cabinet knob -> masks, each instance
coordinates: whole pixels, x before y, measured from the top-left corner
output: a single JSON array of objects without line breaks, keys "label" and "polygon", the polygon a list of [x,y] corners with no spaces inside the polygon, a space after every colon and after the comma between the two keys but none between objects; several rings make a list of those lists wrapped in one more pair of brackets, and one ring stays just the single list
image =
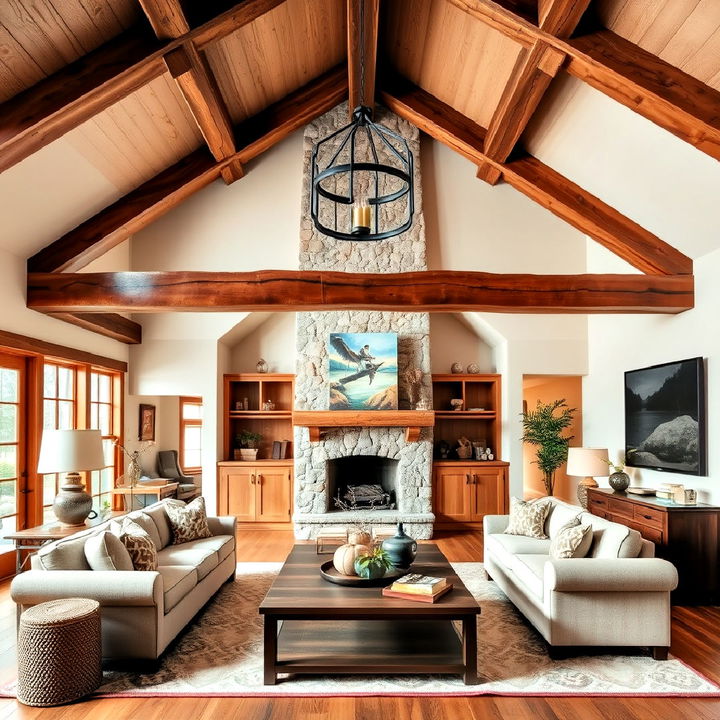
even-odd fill
[{"label": "cabinet knob", "polygon": [[253,473],[251,476],[251,484],[255,484],[255,476]]},{"label": "cabinet knob", "polygon": [[473,474],[473,484],[477,484],[478,482],[478,476],[475,474]]},{"label": "cabinet knob", "polygon": [[466,484],[471,484],[471,478],[470,474],[466,474]]},{"label": "cabinet knob", "polygon": [[258,484],[262,484],[263,480],[263,476],[261,474],[257,476],[257,482]]}]

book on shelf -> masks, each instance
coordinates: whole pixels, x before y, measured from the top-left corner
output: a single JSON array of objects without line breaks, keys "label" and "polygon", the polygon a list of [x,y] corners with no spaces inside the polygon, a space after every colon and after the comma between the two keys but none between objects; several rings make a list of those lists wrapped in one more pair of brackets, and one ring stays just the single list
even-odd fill
[{"label": "book on shelf", "polygon": [[272,459],[281,459],[281,445],[282,445],[280,441],[274,441],[272,448]]},{"label": "book on shelf", "polygon": [[390,587],[382,588],[382,594],[383,596],[419,602],[430,603],[434,603],[440,598],[452,590],[452,583],[448,583],[434,593],[430,595],[414,593],[397,592]]},{"label": "book on shelf", "polygon": [[449,584],[447,579],[422,575],[417,573],[411,573],[401,577],[393,583],[390,589],[395,592],[424,595],[434,595]]}]

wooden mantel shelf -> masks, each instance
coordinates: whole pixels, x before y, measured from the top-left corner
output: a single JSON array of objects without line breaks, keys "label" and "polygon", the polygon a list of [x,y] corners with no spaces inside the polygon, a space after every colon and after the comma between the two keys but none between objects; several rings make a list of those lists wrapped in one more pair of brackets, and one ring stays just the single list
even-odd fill
[{"label": "wooden mantel shelf", "polygon": [[408,410],[382,410],[378,411],[293,411],[292,420],[294,426],[309,427],[310,442],[320,442],[323,431],[341,427],[406,427],[406,442],[413,442],[418,441],[422,428],[434,426],[434,411]]}]

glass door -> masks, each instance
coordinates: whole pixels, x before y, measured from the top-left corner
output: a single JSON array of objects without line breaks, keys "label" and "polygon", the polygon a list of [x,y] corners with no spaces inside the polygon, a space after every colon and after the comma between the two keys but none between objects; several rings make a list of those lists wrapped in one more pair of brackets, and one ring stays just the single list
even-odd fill
[{"label": "glass door", "polygon": [[15,562],[13,541],[3,539],[5,534],[25,527],[27,487],[26,457],[25,388],[25,359],[10,355],[0,354],[0,578],[14,573]]}]

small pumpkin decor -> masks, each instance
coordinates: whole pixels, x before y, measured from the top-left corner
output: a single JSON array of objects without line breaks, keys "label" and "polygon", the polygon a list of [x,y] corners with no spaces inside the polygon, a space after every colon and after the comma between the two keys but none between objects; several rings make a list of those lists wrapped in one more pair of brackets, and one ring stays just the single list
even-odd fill
[{"label": "small pumpkin decor", "polygon": [[360,578],[373,580],[384,576],[386,572],[394,567],[389,555],[382,547],[378,546],[372,549],[368,548],[360,553],[354,563],[354,570]]},{"label": "small pumpkin decor", "polygon": [[356,530],[349,533],[348,540],[349,544],[356,545],[372,545],[372,538],[369,532],[362,530]]},{"label": "small pumpkin decor", "polygon": [[333,564],[335,568],[340,574],[345,575],[353,576],[358,574],[355,569],[355,561],[361,554],[373,552],[369,545],[359,544],[349,544],[341,545],[335,552],[333,558]]}]

